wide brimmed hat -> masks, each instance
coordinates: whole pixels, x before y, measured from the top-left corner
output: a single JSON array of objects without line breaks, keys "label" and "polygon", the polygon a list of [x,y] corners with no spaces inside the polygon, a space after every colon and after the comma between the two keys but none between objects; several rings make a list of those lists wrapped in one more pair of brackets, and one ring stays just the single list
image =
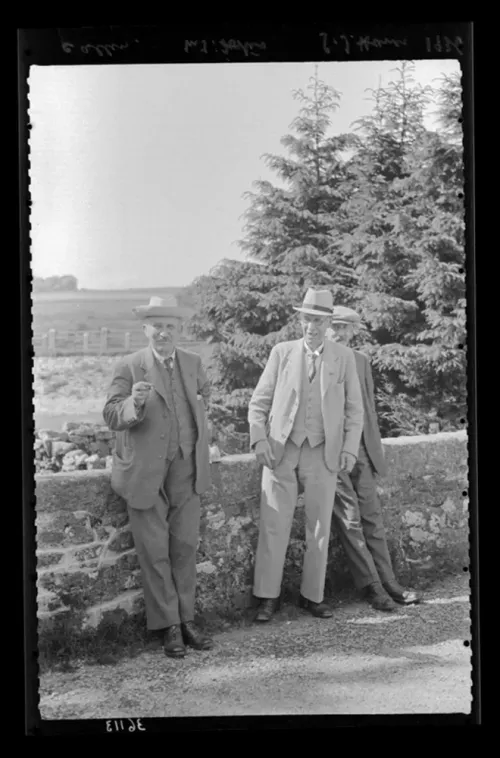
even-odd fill
[{"label": "wide brimmed hat", "polygon": [[191,309],[179,306],[176,297],[172,295],[164,298],[156,297],[151,297],[149,304],[135,307],[133,311],[138,318],[165,317],[175,317],[185,319],[189,319],[195,312]]},{"label": "wide brimmed hat", "polygon": [[343,324],[361,324],[361,317],[357,312],[350,308],[342,306],[335,306],[333,310],[332,323]]},{"label": "wide brimmed hat", "polygon": [[293,306],[294,310],[312,315],[316,315],[331,316],[333,313],[333,298],[332,293],[328,290],[317,290],[310,288],[306,293],[303,301],[302,306]]}]

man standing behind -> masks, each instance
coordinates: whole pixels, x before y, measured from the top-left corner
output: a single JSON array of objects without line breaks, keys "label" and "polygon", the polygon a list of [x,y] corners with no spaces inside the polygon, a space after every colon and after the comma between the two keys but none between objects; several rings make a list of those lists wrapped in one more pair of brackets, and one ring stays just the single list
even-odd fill
[{"label": "man standing behind", "polygon": [[200,518],[200,494],[210,486],[210,471],[207,422],[205,413],[209,394],[209,385],[199,355],[177,347],[187,310],[178,307],[175,299],[165,300],[153,297],[148,305],[133,309],[142,322],[149,346],[126,357],[116,366],[102,415],[109,428],[117,433],[111,480],[112,487],[127,503],[131,529],[141,569],[148,628],[163,632],[165,655],[177,658],[184,657],[186,644],[198,649],[208,649],[212,642],[194,626],[196,571],[196,556]]},{"label": "man standing behind", "polygon": [[[375,475],[385,476],[386,466],[376,412],[373,378],[368,358],[362,352],[354,351],[363,400],[364,414],[364,425],[356,464],[350,473],[340,471],[334,505],[334,520],[338,527],[355,585],[365,596],[374,608],[389,612],[396,608],[394,601],[403,604],[417,603],[419,599],[416,593],[402,587],[395,578],[387,545],[380,504],[377,493]],[[326,335],[338,344],[349,345],[361,318],[353,309],[337,306],[334,310],[331,329]]]},{"label": "man standing behind", "polygon": [[319,618],[331,618],[332,612],[323,601],[332,511],[338,471],[350,471],[355,464],[363,425],[363,406],[353,351],[324,337],[333,312],[333,300],[330,291],[308,289],[301,307],[293,308],[300,313],[303,338],[278,344],[271,351],[269,359],[249,404],[250,443],[259,462],[263,464],[259,538],[255,564],[254,595],[262,600],[256,621],[268,622],[276,608],[280,594],[284,564],[300,482],[304,488],[306,527],[306,545],[301,586],[300,605]]}]

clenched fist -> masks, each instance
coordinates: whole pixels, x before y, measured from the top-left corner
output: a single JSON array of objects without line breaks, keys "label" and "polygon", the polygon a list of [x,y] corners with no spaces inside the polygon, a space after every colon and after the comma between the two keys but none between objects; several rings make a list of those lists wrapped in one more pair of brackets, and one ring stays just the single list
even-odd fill
[{"label": "clenched fist", "polygon": [[271,446],[267,440],[261,440],[256,444],[255,449],[256,458],[259,464],[264,465],[271,469],[274,467],[275,458],[272,452]]},{"label": "clenched fist", "polygon": [[137,407],[142,407],[146,400],[152,387],[150,383],[142,381],[135,383],[132,387],[132,395],[134,403]]}]

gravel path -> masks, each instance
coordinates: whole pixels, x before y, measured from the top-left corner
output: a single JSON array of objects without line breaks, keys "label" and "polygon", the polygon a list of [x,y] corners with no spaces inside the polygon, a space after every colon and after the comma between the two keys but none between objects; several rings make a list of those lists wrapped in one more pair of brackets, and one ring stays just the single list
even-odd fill
[{"label": "gravel path", "polygon": [[307,714],[469,713],[471,701],[470,648],[463,645],[470,637],[470,615],[468,576],[449,578],[427,590],[423,605],[399,609],[395,615],[373,611],[365,602],[338,605],[332,619],[320,620],[300,612],[292,621],[281,615],[267,625],[235,629],[216,635],[214,650],[206,652],[191,651],[183,661],[167,659],[160,648],[111,666],[80,665],[73,673],[48,673],[40,680],[40,710],[43,719],[68,719],[185,716],[263,715]]}]

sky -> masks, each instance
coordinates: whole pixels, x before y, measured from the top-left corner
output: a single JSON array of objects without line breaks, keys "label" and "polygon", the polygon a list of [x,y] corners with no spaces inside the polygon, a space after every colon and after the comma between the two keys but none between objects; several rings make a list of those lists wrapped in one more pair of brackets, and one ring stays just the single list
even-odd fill
[{"label": "sky", "polygon": [[[30,140],[31,242],[32,268],[34,276],[75,275],[81,288],[108,289],[184,286],[226,257],[244,259],[237,243],[244,235],[243,215],[249,204],[243,196],[259,178],[276,182],[276,175],[267,169],[261,155],[265,153],[287,154],[279,140],[288,132],[300,106],[292,97],[293,90],[306,88],[316,63],[221,64],[68,66],[32,67],[29,80],[31,133]],[[397,61],[378,62],[318,63],[319,77],[341,93],[340,107],[332,120],[331,134],[349,131],[353,121],[370,112],[367,89],[387,85],[396,75]],[[416,61],[414,79],[425,86],[459,69],[458,61],[453,60]],[[428,125],[434,124],[430,113]]]}]

